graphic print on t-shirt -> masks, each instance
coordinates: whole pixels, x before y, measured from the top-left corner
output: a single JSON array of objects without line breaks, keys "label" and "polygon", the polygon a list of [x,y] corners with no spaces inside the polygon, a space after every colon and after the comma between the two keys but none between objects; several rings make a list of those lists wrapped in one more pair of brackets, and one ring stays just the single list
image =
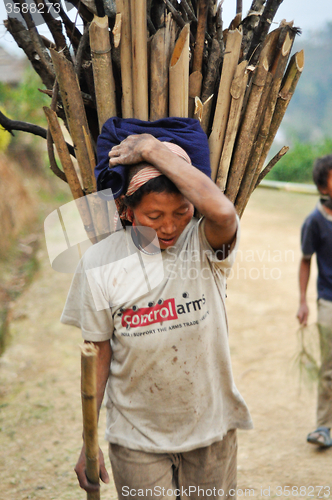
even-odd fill
[{"label": "graphic print on t-shirt", "polygon": [[[186,301],[176,302],[175,298],[171,298],[166,300],[159,299],[156,304],[150,302],[147,307],[143,307],[139,308],[136,306],[124,310],[121,308],[117,316],[121,316],[121,326],[127,330],[119,332],[123,336],[138,336],[171,330],[178,328],[194,326],[205,320],[209,312],[206,308],[206,301],[204,293],[201,298],[193,300],[188,300],[189,294],[185,291],[182,296]],[[150,325],[156,325],[153,329],[149,329]],[[164,324],[171,321],[173,324]],[[177,320],[177,324],[173,322]],[[133,332],[129,332],[132,328]],[[137,329],[140,330],[138,334]]]}]

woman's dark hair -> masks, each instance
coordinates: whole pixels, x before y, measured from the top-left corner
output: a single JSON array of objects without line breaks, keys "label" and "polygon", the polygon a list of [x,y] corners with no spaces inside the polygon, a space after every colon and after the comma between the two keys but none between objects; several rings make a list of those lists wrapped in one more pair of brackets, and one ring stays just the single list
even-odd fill
[{"label": "woman's dark hair", "polygon": [[332,155],[327,155],[317,159],[314,164],[313,171],[313,180],[316,185],[318,189],[327,187],[328,175],[330,170],[332,170]]},{"label": "woman's dark hair", "polygon": [[151,179],[144,184],[134,193],[130,196],[124,196],[124,204],[131,208],[136,208],[141,201],[144,195],[153,192],[161,193],[165,192],[178,194],[180,192],[176,186],[169,178],[164,175],[161,175],[152,179]]}]

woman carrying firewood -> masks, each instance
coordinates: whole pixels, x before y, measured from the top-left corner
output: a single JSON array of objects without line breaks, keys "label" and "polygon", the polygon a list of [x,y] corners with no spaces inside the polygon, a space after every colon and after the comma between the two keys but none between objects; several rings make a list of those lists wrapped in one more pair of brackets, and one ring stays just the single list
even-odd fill
[{"label": "woman carrying firewood", "polygon": [[[75,275],[61,321],[81,327],[84,340],[98,346],[97,379],[98,413],[106,392],[107,422],[106,436],[115,484],[120,498],[227,498],[236,494],[236,428],[249,429],[252,425],[248,410],[233,381],[228,343],[227,322],[224,302],[227,276],[234,261],[239,239],[238,219],[234,207],[207,175],[191,164],[191,157],[175,143],[163,142],[150,134],[133,134],[109,151],[109,165],[111,169],[119,165],[126,166],[129,181],[125,192],[118,203],[118,213],[126,226],[92,247],[83,257],[81,271]],[[99,487],[88,482],[85,472],[84,444],[75,469],[80,486],[88,492],[96,491]],[[137,273],[127,260],[134,255],[138,268],[143,261],[150,286],[138,293]],[[126,274],[130,277],[122,302],[116,294]],[[105,483],[109,479],[100,450],[100,477]],[[156,256],[160,258],[163,272],[156,277],[152,263]],[[194,217],[195,208],[201,215],[200,220]]]}]

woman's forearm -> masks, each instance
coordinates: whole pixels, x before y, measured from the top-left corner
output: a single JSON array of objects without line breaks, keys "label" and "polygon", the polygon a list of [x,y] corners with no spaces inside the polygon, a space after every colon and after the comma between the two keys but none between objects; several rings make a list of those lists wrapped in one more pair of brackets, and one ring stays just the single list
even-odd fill
[{"label": "woman's forearm", "polygon": [[155,142],[149,143],[143,153],[144,160],[156,167],[174,183],[182,194],[195,206],[200,213],[212,221],[220,224],[223,219],[235,214],[235,210],[233,205],[228,199],[210,179],[197,168],[194,168],[183,159],[172,152],[164,145],[159,141],[155,140]]}]

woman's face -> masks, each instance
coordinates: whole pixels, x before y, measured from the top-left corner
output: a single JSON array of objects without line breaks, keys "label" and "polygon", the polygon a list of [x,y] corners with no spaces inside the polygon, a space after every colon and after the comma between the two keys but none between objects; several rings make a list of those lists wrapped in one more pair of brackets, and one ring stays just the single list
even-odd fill
[{"label": "woman's face", "polygon": [[154,192],[144,195],[138,206],[132,209],[135,223],[138,226],[144,226],[152,228],[156,231],[161,250],[174,245],[184,229],[193,217],[194,211],[194,206],[180,193],[170,193],[164,192],[160,193]]}]

